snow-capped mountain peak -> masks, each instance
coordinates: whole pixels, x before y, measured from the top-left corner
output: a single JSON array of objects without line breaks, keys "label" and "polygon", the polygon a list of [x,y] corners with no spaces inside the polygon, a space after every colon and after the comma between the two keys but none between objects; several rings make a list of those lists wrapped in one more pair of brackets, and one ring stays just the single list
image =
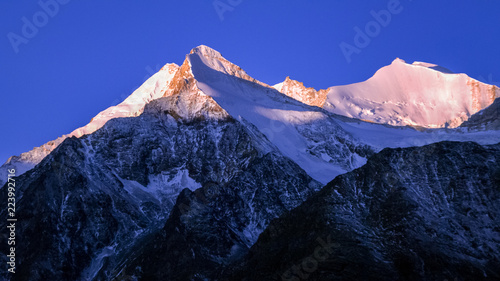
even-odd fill
[{"label": "snow-capped mountain peak", "polygon": [[[324,136],[324,130],[336,131],[340,138],[351,139],[350,135],[343,131],[334,121],[329,119],[325,111],[296,101],[281,94],[273,88],[252,78],[242,71],[238,71],[239,67],[220,57],[218,52],[214,53],[204,47],[199,52],[196,48],[187,58],[191,71],[198,87],[204,95],[210,96],[221,108],[235,119],[248,126],[257,128],[286,156],[293,160],[315,179],[324,183],[332,179],[322,175],[327,174],[340,174],[349,166],[357,166],[364,163],[364,159],[351,152],[346,152],[347,157],[342,158],[349,163],[336,164],[326,152],[323,154],[319,152],[315,155],[306,148],[312,140],[312,135],[320,134]],[[314,128],[306,132],[303,127],[313,126],[310,124],[316,124]],[[333,146],[337,141],[324,141],[329,146]],[[340,148],[348,150],[346,144],[338,144]],[[329,127],[322,130],[317,129],[321,127]]]},{"label": "snow-capped mountain peak", "polygon": [[333,113],[353,118],[385,124],[400,126],[409,125],[430,128],[457,127],[475,113],[491,105],[496,98],[500,97],[500,89],[495,86],[482,83],[463,74],[456,74],[445,68],[435,64],[421,62],[407,63],[401,59],[397,58],[389,65],[381,68],[370,78],[363,82],[348,85],[331,87],[326,90],[316,91],[288,78],[282,83],[278,84],[275,88],[286,95],[307,104],[321,107]]},{"label": "snow-capped mountain peak", "polygon": [[[145,111],[167,112],[176,119],[182,118],[187,121],[209,119],[223,119],[228,117],[227,112],[217,104],[212,97],[208,96],[198,87],[198,83],[193,74],[191,63],[188,56],[183,63],[178,69],[171,80],[169,84],[162,93],[158,100],[150,102],[146,107]],[[219,61],[224,61],[221,55],[216,51],[205,46],[201,46],[192,50],[191,53],[199,52],[204,55],[201,56],[210,58]]]},{"label": "snow-capped mountain peak", "polygon": [[240,78],[249,77],[247,73],[240,67],[232,63],[223,57],[221,53],[209,47],[204,45],[200,45],[190,51],[189,55],[196,55],[202,60],[204,64],[213,69],[220,72],[230,75],[235,76]]},{"label": "snow-capped mountain peak", "polygon": [[261,85],[266,87],[270,87],[270,86],[253,78],[246,73],[242,68],[224,58],[221,53],[205,45],[201,45],[191,50],[188,56],[192,59],[197,58],[205,65],[210,68],[214,70],[222,73],[240,78],[252,82],[257,83]]},{"label": "snow-capped mountain peak", "polygon": [[494,99],[500,96],[500,88],[482,83],[463,74],[456,74],[444,73],[439,67],[424,63],[408,64],[397,58],[391,65],[382,68],[376,72],[374,76],[363,82],[344,86],[330,87],[324,108],[332,112],[350,117],[394,125],[411,125],[431,128],[448,127],[456,127],[469,118],[470,116],[493,103]]}]

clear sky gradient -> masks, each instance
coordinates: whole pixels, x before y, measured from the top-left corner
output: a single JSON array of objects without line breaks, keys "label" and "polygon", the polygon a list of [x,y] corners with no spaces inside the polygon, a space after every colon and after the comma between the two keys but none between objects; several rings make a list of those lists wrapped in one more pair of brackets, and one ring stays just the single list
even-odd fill
[{"label": "clear sky gradient", "polygon": [[[421,0],[343,1],[295,0],[278,1],[236,0],[137,1],[127,0],[60,0],[22,1],[0,0],[0,162],[4,162],[9,156],[20,154],[88,123],[98,112],[121,101],[164,64],[171,62],[181,64],[186,54],[195,46],[205,44],[221,52],[226,58],[242,67],[250,75],[268,84],[280,83],[287,75],[317,89],[366,80],[378,69],[398,57],[410,63],[416,60],[435,63],[485,82],[500,84],[500,54],[500,1],[486,0],[425,1]],[[340,46],[342,41],[357,49],[348,62]],[[364,31],[368,25],[369,41],[355,40],[356,27]],[[374,24],[374,12],[381,15],[381,23]],[[39,3],[59,3],[44,9]],[[35,30],[25,26],[35,25]]]}]

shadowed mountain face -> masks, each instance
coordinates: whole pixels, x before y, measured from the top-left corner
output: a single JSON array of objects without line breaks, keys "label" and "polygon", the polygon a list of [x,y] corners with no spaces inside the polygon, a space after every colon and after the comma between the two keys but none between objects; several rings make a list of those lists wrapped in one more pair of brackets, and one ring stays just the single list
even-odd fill
[{"label": "shadowed mountain face", "polygon": [[[193,190],[200,186],[215,182],[232,192],[245,193],[245,200],[235,197],[238,205],[230,207],[252,217],[241,218],[234,230],[243,238],[248,230],[248,241],[239,241],[243,247],[251,244],[259,233],[246,228],[255,223],[255,231],[263,230],[265,222],[298,204],[320,186],[293,162],[273,153],[263,140],[257,145],[246,128],[230,119],[222,121],[196,121],[192,123],[178,123],[168,114],[156,117],[154,123],[147,114],[138,118],[118,119],[91,136],[80,139],[70,138],[33,170],[18,178],[19,199],[17,214],[19,220],[18,229],[19,241],[29,241],[18,246],[17,253],[23,257],[16,276],[20,280],[74,280],[80,277],[89,278],[102,267],[112,266],[124,250],[134,244],[135,240],[149,233],[155,233],[164,223],[180,191],[188,186]],[[278,171],[273,164],[284,170],[273,179],[260,177],[257,173],[272,175]],[[271,196],[276,204],[267,206],[261,200]],[[262,211],[269,217],[261,222]],[[145,133],[154,129],[156,134]],[[3,192],[1,198],[6,199]]]},{"label": "shadowed mountain face", "polygon": [[[125,269],[119,279],[124,280],[131,276],[135,276],[142,280],[200,280],[211,276],[215,272],[246,253],[270,220],[293,208],[311,195],[315,183],[295,164],[287,159],[275,154],[268,154],[254,162],[237,176],[225,185],[208,185],[193,192],[184,190],[178,198],[177,203],[163,229],[148,241],[141,244],[128,259]],[[306,185],[296,189],[301,183]]]},{"label": "shadowed mountain face", "polygon": [[370,158],[365,166],[338,177],[319,192],[300,206],[271,223],[244,259],[233,266],[231,278],[225,277],[219,280],[461,280],[498,280],[500,276],[500,208],[500,145],[480,146],[474,143],[443,142],[422,147],[399,149],[386,149]]}]

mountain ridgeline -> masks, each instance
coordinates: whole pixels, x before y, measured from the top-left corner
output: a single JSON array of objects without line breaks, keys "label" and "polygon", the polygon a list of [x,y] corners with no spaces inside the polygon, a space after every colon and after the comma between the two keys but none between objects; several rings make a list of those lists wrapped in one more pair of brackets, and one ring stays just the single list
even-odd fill
[{"label": "mountain ridgeline", "polygon": [[[0,169],[3,181],[9,169],[16,169],[16,274],[0,271],[1,280],[391,280],[500,280],[500,255],[500,166],[500,133],[498,129],[498,88],[478,82],[462,74],[453,74],[434,65],[422,63],[407,64],[399,59],[364,82],[317,91],[289,78],[274,87],[255,80],[242,69],[206,46],[199,46],[189,53],[182,65],[168,64],[123,102],[100,113],[87,125],[31,151],[10,158]],[[369,101],[366,94],[369,89],[387,93]],[[2,240],[7,241],[7,220],[0,223]],[[0,195],[1,202],[7,202],[6,183]],[[0,243],[2,253],[10,252],[9,244]],[[6,266],[9,257],[1,256],[0,261]],[[452,107],[446,108],[448,99],[455,99]],[[0,216],[7,217],[7,209],[1,209]],[[400,73],[392,84],[389,76]]]}]

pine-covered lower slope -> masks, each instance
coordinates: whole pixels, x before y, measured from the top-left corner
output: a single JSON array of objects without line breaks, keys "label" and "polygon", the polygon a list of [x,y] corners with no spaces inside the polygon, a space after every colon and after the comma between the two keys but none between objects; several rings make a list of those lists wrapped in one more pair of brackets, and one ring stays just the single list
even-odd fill
[{"label": "pine-covered lower slope", "polygon": [[319,192],[295,209],[272,222],[259,238],[246,257],[229,267],[219,280],[373,280],[500,280],[500,144],[484,146],[473,143],[442,142],[421,147],[386,149],[371,157],[363,167],[337,177]]}]

